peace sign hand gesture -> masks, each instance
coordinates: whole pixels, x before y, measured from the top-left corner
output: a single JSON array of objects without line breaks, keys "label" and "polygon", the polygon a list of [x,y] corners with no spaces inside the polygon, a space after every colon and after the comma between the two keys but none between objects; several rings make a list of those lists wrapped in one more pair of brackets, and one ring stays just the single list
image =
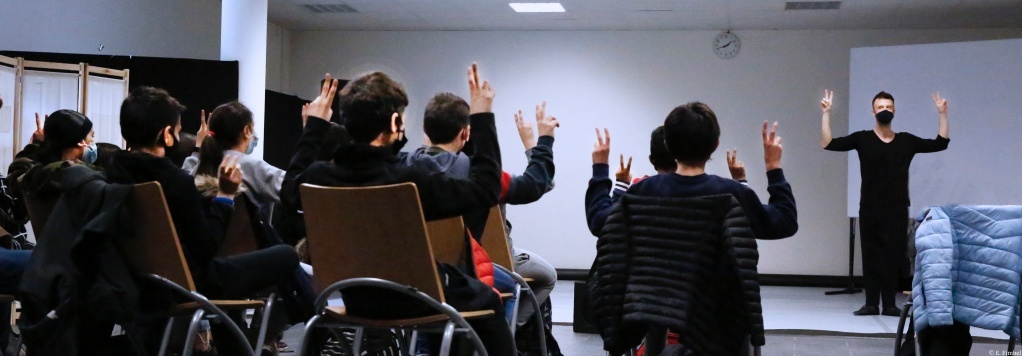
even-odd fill
[{"label": "peace sign hand gesture", "polygon": [[43,120],[40,119],[40,114],[35,112],[36,129],[33,133],[31,138],[32,142],[39,143],[43,142],[45,140],[45,136],[42,121],[49,117],[46,114]]},{"label": "peace sign hand gesture", "polygon": [[938,114],[947,114],[948,109],[947,104],[947,100],[941,97],[939,90],[936,94],[932,94],[931,96],[938,110]]},{"label": "peace sign hand gesture", "polygon": [[632,157],[630,156],[626,167],[623,155],[621,153],[620,160],[620,166],[619,170],[615,173],[616,181],[626,183],[630,183],[632,179],[632,175],[630,173],[632,162]]},{"label": "peace sign hand gesture", "polygon": [[597,137],[597,141],[594,145],[594,149],[592,155],[593,164],[609,164],[610,137],[609,130],[604,127],[604,131],[606,139],[601,134],[599,129],[595,130]]},{"label": "peace sign hand gesture", "polygon": [[196,142],[195,144],[197,148],[201,148],[202,144],[205,139],[209,134],[209,128],[207,116],[204,110],[200,110],[200,127],[196,134]]},{"label": "peace sign hand gesture", "polygon": [[319,94],[308,106],[306,113],[308,117],[314,117],[324,121],[329,121],[332,115],[332,103],[337,90],[338,81],[336,79],[332,79],[330,74],[327,73],[324,80]]},{"label": "peace sign hand gesture", "polygon": [[727,164],[730,172],[733,179],[739,181],[746,180],[746,175],[745,168],[743,162],[737,159],[737,149],[732,150],[727,150],[726,152]]},{"label": "peace sign hand gesture", "polygon": [[781,144],[782,140],[777,134],[778,122],[774,122],[772,129],[768,131],[768,122],[764,121],[762,130],[762,134],[764,149],[764,158],[767,171],[779,168],[781,168],[781,160],[783,148]]},{"label": "peace sign hand gesture", "polygon": [[820,103],[821,104],[821,108],[824,113],[828,113],[830,112],[832,107],[833,91],[825,90],[825,94],[823,98]]},{"label": "peace sign hand gesture", "polygon": [[492,106],[495,92],[488,81],[480,82],[479,75],[478,65],[474,62],[468,69],[467,73],[470,96],[470,114],[483,113],[492,112]]}]

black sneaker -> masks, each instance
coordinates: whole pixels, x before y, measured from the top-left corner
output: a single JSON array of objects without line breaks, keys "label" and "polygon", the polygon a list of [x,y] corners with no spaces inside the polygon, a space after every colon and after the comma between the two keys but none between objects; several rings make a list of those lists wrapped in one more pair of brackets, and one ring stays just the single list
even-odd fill
[{"label": "black sneaker", "polygon": [[901,311],[899,308],[891,306],[892,307],[887,307],[883,308],[882,315],[899,317],[901,315]]},{"label": "black sneaker", "polygon": [[879,315],[880,311],[878,306],[874,306],[864,305],[858,310],[852,313],[857,316]]}]

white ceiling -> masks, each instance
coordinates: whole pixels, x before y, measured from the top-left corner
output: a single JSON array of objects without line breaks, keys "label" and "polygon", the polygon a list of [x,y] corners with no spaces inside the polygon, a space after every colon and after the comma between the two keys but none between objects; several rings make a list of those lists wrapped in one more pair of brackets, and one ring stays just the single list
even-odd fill
[{"label": "white ceiling", "polygon": [[[941,28],[1007,28],[1022,27],[1022,0],[843,0],[839,10],[819,10],[785,11],[785,0],[562,0],[566,13],[515,13],[507,3],[526,0],[269,0],[269,18],[271,22],[292,30],[725,30],[820,29],[918,29]],[[314,13],[301,7],[302,4],[344,4],[356,9],[358,13]],[[556,0],[538,0],[535,2],[548,2]]]}]

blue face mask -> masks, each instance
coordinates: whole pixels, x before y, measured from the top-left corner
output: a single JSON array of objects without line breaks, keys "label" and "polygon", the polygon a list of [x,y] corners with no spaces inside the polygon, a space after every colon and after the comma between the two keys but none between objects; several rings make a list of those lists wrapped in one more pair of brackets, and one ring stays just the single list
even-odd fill
[{"label": "blue face mask", "polygon": [[250,143],[246,151],[246,154],[251,154],[253,153],[255,148],[257,147],[259,139],[258,136],[252,135],[251,138]]},{"label": "blue face mask", "polygon": [[93,142],[86,146],[83,155],[83,161],[89,164],[94,164],[98,157],[97,145]]}]

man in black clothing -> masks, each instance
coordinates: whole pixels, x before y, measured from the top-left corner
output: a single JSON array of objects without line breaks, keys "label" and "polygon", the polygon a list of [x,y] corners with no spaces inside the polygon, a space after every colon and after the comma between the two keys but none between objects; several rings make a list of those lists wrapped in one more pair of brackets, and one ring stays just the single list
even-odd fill
[{"label": "man in black clothing", "polygon": [[856,150],[860,161],[861,187],[859,212],[863,271],[866,287],[866,304],[852,314],[857,315],[881,315],[879,304],[883,301],[882,315],[900,316],[900,309],[895,306],[894,296],[898,288],[898,278],[907,266],[907,242],[909,195],[909,167],[915,154],[943,151],[948,147],[947,101],[937,93],[932,96],[939,113],[939,130],[936,139],[923,139],[908,133],[893,131],[891,125],[895,111],[893,95],[882,91],[875,96],[872,103],[876,123],[874,129],[855,132],[843,137],[831,138],[830,114],[833,92],[825,90],[825,96],[821,101],[822,117],[821,144],[824,149],[832,151],[843,151]]},{"label": "man in black clothing", "polygon": [[[409,101],[401,85],[381,72],[369,73],[351,81],[340,91],[343,120],[352,142],[337,148],[332,162],[314,162],[332,113],[329,103],[332,89],[324,86],[319,96],[309,105],[306,125],[286,174],[281,195],[286,210],[301,211],[299,186],[304,183],[328,186],[375,186],[411,182],[416,184],[425,220],[436,220],[462,215],[469,212],[487,209],[497,204],[500,190],[500,156],[492,108],[493,91],[488,82],[480,83],[475,65],[469,68],[471,139],[463,149],[470,157],[469,179],[457,179],[435,172],[429,172],[402,164],[396,154],[407,140],[404,136],[405,120],[404,110]],[[492,305],[497,317],[470,322],[491,355],[516,355],[514,342],[503,316],[503,309],[497,295],[488,291],[485,295],[478,295]],[[380,306],[397,304],[403,301],[368,293],[350,291],[343,296],[349,312],[377,313]],[[412,312],[390,308],[388,312]],[[449,299],[448,303],[457,308],[456,302]],[[472,221],[465,224],[472,229]]]}]

